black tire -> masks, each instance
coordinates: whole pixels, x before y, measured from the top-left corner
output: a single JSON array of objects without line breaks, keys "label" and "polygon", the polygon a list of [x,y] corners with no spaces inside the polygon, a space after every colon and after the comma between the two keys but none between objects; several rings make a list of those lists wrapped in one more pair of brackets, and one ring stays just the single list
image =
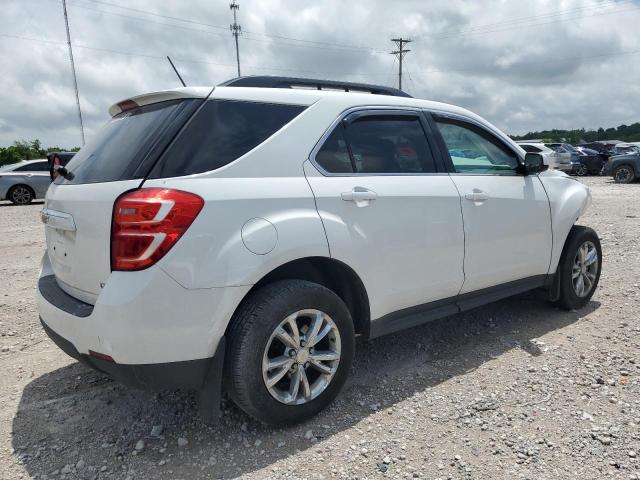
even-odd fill
[{"label": "black tire", "polygon": [[576,174],[576,175],[581,176],[586,176],[589,172],[587,167],[583,164],[577,169]]},{"label": "black tire", "polygon": [[35,193],[29,186],[25,185],[15,185],[8,191],[7,197],[10,201],[16,205],[26,205],[31,203],[35,197]]},{"label": "black tire", "polygon": [[[228,334],[228,348],[225,360],[225,387],[231,398],[242,410],[258,420],[268,424],[294,424],[313,417],[335,399],[345,382],[352,362],[355,348],[355,336],[353,323],[349,310],[341,299],[332,291],[318,284],[300,280],[283,280],[266,285],[249,296],[240,306],[232,318]],[[294,313],[306,309],[316,309],[326,313],[333,321],[339,333],[341,345],[340,359],[333,377],[323,391],[316,397],[299,405],[288,405],[277,400],[267,389],[262,370],[263,355],[272,334],[285,318]]]},{"label": "black tire", "polygon": [[[557,305],[566,310],[572,310],[581,308],[589,302],[598,285],[602,266],[602,254],[600,242],[596,233],[593,229],[582,226],[574,225],[571,230],[565,243],[558,267],[557,271],[559,286],[559,297],[557,301]],[[597,268],[595,274],[595,280],[592,280],[592,285],[587,293],[581,296],[576,293],[573,276],[574,270],[574,264],[578,255],[578,249],[589,241],[594,246],[597,253]]]},{"label": "black tire", "polygon": [[635,179],[635,173],[633,167],[629,165],[620,165],[615,168],[613,172],[613,178],[615,183],[625,183],[623,184],[632,183]]}]

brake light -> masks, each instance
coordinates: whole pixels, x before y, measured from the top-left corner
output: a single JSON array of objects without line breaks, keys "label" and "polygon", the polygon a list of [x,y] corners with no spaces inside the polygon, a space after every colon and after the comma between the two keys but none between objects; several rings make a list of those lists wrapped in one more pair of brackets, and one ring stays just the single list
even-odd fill
[{"label": "brake light", "polygon": [[139,106],[135,101],[131,100],[126,100],[121,102],[120,101],[117,105],[120,109],[122,114],[123,111],[124,112],[138,108]]},{"label": "brake light", "polygon": [[115,202],[112,224],[111,251],[111,270],[142,270],[154,264],[167,253],[191,225],[203,207],[204,201],[200,196],[179,190],[156,188],[145,188],[124,193]]}]

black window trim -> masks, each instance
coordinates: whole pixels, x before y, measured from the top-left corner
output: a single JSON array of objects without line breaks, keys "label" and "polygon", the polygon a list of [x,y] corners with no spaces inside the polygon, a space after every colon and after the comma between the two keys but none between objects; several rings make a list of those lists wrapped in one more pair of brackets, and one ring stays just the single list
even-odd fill
[{"label": "black window trim", "polygon": [[[490,141],[497,144],[501,148],[514,154],[521,167],[525,164],[522,154],[515,149],[481,123],[471,118],[458,114],[446,112],[430,111],[430,119],[432,123],[432,130],[443,159],[447,167],[449,174],[453,175],[476,176],[505,176],[504,174],[496,173],[457,172],[450,156],[445,142],[436,124],[438,120],[460,125],[466,127]],[[516,167],[515,176],[520,176],[519,167]]]},{"label": "black window trim", "polygon": [[[426,117],[423,109],[417,107],[395,106],[359,106],[349,108],[342,112],[331,124],[323,134],[310,153],[308,159],[321,174],[326,177],[362,177],[395,176],[426,176],[449,175],[440,159],[441,155],[435,144],[436,140],[431,126]],[[403,116],[417,118],[423,130],[427,144],[431,151],[436,168],[436,172],[426,172],[420,173],[416,172],[378,173],[338,172],[334,173],[326,171],[316,160],[316,156],[337,127],[344,129],[345,121],[352,122],[358,119],[370,116]],[[353,162],[353,158],[348,140],[345,135],[351,161]],[[353,116],[353,120],[347,120],[349,116]]]},{"label": "black window trim", "polygon": [[[144,177],[144,181],[171,178],[180,178],[188,176],[205,175],[209,175],[214,172],[224,169],[239,161],[276,135],[283,129],[304,114],[313,104],[305,104],[282,102],[278,101],[250,100],[239,98],[212,97],[213,89],[207,98],[204,98],[188,119],[176,133],[161,152],[154,162],[149,168]],[[278,105],[301,107],[302,109],[299,114],[283,125],[270,136],[258,145],[243,154],[239,157],[220,167],[202,172],[172,177],[153,177],[153,173],[166,153],[169,152],[182,134],[191,124],[208,102],[213,102],[220,101],[243,103]]]}]

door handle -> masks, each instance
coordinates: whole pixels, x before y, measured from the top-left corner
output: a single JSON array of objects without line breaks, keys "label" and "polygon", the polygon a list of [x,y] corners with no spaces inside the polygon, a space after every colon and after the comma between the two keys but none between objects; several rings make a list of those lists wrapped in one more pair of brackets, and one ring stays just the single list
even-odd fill
[{"label": "door handle", "polygon": [[478,189],[474,189],[472,193],[469,193],[465,194],[465,198],[468,200],[475,202],[482,202],[486,201],[490,198],[488,194]]},{"label": "door handle", "polygon": [[369,201],[375,200],[377,197],[377,193],[371,190],[361,187],[354,187],[353,191],[340,193],[342,200],[347,201],[351,201],[355,202],[359,206],[364,206],[368,205]]}]

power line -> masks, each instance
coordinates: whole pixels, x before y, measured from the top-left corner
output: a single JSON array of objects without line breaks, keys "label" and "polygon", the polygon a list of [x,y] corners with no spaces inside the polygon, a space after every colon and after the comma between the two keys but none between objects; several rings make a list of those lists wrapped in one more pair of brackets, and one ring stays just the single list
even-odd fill
[{"label": "power line", "polygon": [[237,65],[237,76],[240,77],[241,75],[240,67],[239,50],[239,42],[238,38],[241,33],[241,26],[237,22],[237,11],[240,7],[236,2],[236,0],[232,0],[231,4],[229,6],[233,12],[233,16],[234,24],[230,25],[230,29],[235,40],[236,57]]},{"label": "power line", "polygon": [[[380,53],[387,53],[383,50],[373,48],[368,46],[344,44],[340,43],[317,41],[297,38],[274,34],[269,34],[261,32],[249,31],[244,30],[242,33],[265,37],[278,40],[283,40],[291,42],[297,42],[308,45],[311,48],[326,48],[349,49],[365,50],[374,51]],[[227,30],[228,27],[193,20],[184,18],[160,14],[101,0],[83,0],[83,1],[122,9],[153,16],[210,28]],[[103,13],[127,17],[124,15],[102,10],[98,10],[92,9]],[[91,9],[85,6],[76,5],[82,8]],[[145,20],[138,17],[129,17],[141,20]]]},{"label": "power line", "polygon": [[537,27],[570,21],[616,14],[634,11],[638,11],[640,7],[634,7],[632,8],[615,10],[611,11],[596,13],[589,15],[584,15],[574,16],[570,18],[560,18],[548,21],[526,24],[514,24],[512,25],[506,24],[497,28],[471,31],[462,31],[453,33],[441,34],[431,34],[423,35],[423,37],[427,37],[430,39],[443,39],[482,35],[504,32],[515,29]]},{"label": "power line", "polygon": [[394,55],[398,58],[399,62],[398,83],[398,88],[402,91],[402,73],[403,59],[405,55],[412,50],[402,48],[403,46],[411,42],[411,40],[400,37],[391,39],[397,46],[397,50],[390,52],[390,54]]},{"label": "power line", "polygon": [[[333,74],[365,76],[387,75],[379,72],[355,72],[333,71],[318,71],[304,70],[265,65],[250,65],[244,64],[244,68],[305,73],[323,75]],[[87,50],[104,52],[127,56],[161,60],[166,62],[166,55],[159,55],[110,49],[84,45],[73,43],[73,47]],[[197,59],[173,56],[173,60],[178,60],[182,62],[203,64],[223,67],[228,68],[236,68],[236,63],[226,63],[214,62]],[[0,37],[45,43],[59,45],[66,45],[66,42],[48,39],[37,38],[8,34],[0,33]]]},{"label": "power line", "polygon": [[63,13],[65,22],[67,41],[70,63],[72,74],[77,109],[80,128],[82,144],[84,147],[85,139],[83,123],[81,107],[78,89],[78,85],[77,80],[72,47],[68,18],[66,3],[66,0],[62,0]]}]

